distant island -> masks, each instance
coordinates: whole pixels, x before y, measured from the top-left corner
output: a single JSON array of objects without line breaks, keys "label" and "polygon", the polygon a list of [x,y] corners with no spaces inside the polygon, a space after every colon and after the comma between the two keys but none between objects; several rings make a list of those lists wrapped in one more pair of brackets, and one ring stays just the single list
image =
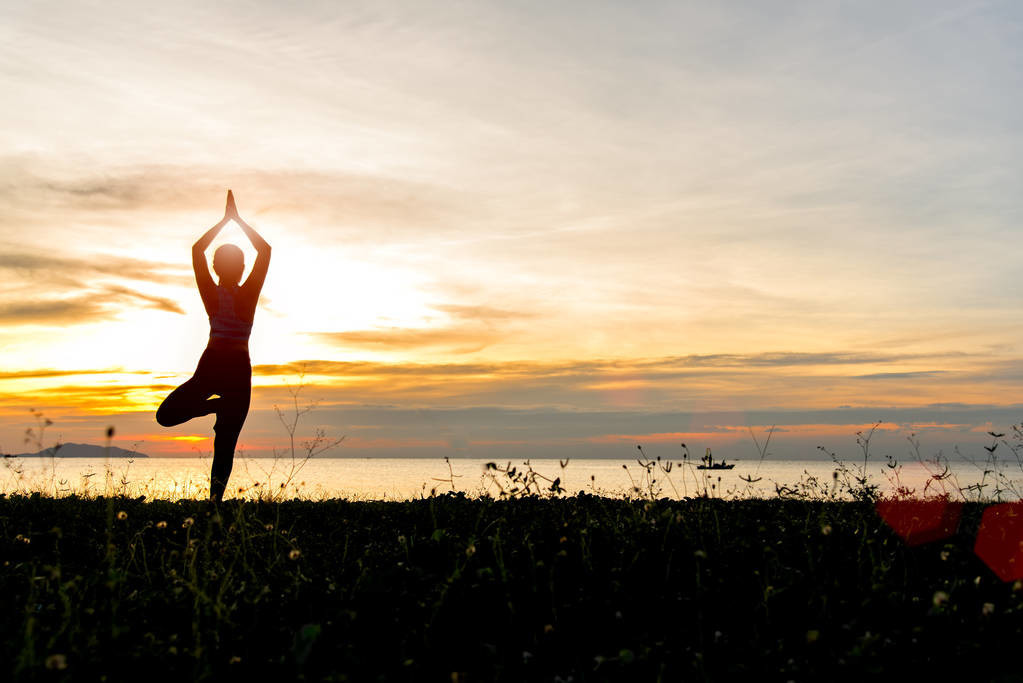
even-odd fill
[{"label": "distant island", "polygon": [[54,453],[54,448],[44,449],[34,453],[22,453],[14,455],[6,455],[5,457],[29,458],[36,457],[79,458],[149,458],[146,454],[113,446],[109,447],[89,444],[66,443],[59,446]]}]

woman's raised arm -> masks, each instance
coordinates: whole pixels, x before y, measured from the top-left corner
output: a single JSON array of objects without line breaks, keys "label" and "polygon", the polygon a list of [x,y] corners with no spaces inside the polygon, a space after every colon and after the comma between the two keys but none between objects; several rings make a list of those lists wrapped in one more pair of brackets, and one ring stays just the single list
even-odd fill
[{"label": "woman's raised arm", "polygon": [[233,198],[233,194],[229,191],[228,196],[227,217],[234,220],[241,228],[257,252],[257,256],[251,272],[243,286],[244,289],[248,290],[257,297],[263,285],[268,269],[271,252],[271,247],[260,235],[239,216]]},{"label": "woman's raised arm", "polygon": [[215,308],[217,300],[216,287],[208,268],[205,252],[224,226],[232,217],[228,214],[234,205],[233,198],[229,189],[228,194],[228,209],[222,219],[199,238],[192,246],[192,263],[197,285],[205,307],[209,314],[211,307]]}]

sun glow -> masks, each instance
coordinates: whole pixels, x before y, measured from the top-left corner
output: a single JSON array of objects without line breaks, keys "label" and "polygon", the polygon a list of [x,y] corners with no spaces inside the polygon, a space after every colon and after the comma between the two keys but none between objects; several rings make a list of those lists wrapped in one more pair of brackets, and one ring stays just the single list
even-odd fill
[{"label": "sun glow", "polygon": [[[307,244],[291,244],[274,251],[264,293],[264,302],[257,314],[251,345],[253,356],[263,362],[287,362],[297,357],[329,358],[345,361],[354,355],[344,349],[327,343],[318,335],[383,327],[420,327],[428,324],[431,312],[424,286],[428,283],[422,273],[374,264]],[[386,354],[369,354],[360,351],[356,356],[386,356]]]}]

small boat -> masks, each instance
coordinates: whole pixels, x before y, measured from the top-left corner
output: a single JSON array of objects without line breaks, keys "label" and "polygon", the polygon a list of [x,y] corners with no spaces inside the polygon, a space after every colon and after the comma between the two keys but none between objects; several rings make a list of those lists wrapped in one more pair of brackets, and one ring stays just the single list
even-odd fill
[{"label": "small boat", "polygon": [[724,459],[718,462],[714,462],[710,447],[709,449],[707,447],[705,455],[701,460],[703,464],[697,465],[695,469],[704,470],[726,470],[734,468],[736,464],[726,464]]}]

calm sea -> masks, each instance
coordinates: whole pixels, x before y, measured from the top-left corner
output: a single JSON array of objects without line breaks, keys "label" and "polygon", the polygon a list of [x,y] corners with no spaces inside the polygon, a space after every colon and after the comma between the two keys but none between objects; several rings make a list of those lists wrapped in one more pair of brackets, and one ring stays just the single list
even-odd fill
[{"label": "calm sea", "polygon": [[[289,498],[404,499],[455,490],[473,494],[488,492],[496,497],[502,488],[516,485],[508,475],[486,470],[486,459],[451,459],[450,464],[441,459],[353,458],[313,459],[305,463],[280,460],[237,458],[227,493],[252,497],[262,491],[283,492]],[[779,486],[824,491],[841,484],[842,478],[835,479],[836,464],[824,461],[769,461],[737,464],[734,470],[702,471],[674,462],[670,473],[655,468],[649,473],[634,460],[574,459],[563,468],[557,460],[532,460],[531,467],[539,475],[534,480],[545,489],[556,477],[569,493],[584,492],[627,496],[636,486],[645,494],[674,497],[708,494],[721,497],[774,496]],[[153,498],[199,498],[207,496],[210,460],[197,457],[180,458],[112,459],[108,463],[100,458],[6,458],[0,474],[0,493],[39,491],[52,494],[111,492]],[[1015,462],[996,468],[1001,474],[984,474],[984,463],[952,461],[946,477],[936,479],[945,469],[932,463],[911,463],[896,471],[879,464],[867,466],[868,480],[891,492],[898,484],[922,493],[949,491],[983,484],[983,494],[993,496],[997,488],[1007,491],[1002,497],[1020,498],[1016,491],[1023,491],[1023,472]],[[522,460],[510,463],[519,474],[528,470]],[[850,465],[853,473],[859,475],[859,465]]]}]

